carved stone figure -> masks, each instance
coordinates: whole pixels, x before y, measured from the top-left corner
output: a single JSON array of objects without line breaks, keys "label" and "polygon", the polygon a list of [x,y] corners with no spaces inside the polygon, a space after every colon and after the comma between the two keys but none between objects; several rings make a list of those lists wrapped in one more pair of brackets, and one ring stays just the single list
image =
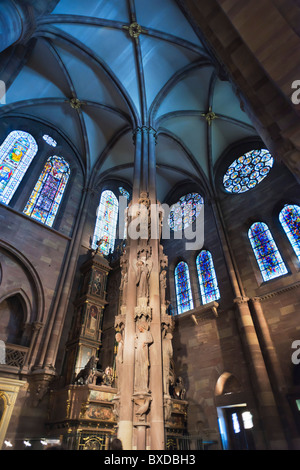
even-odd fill
[{"label": "carved stone figure", "polygon": [[123,353],[124,343],[122,335],[120,332],[117,332],[115,336],[115,338],[118,343],[118,349],[116,357],[116,374],[118,386],[119,389],[120,383],[121,372],[123,361]]},{"label": "carved stone figure", "polygon": [[166,270],[162,270],[160,274],[160,291],[161,301],[161,305],[165,305],[166,303],[165,292],[167,285],[166,281],[166,277],[167,273]]},{"label": "carved stone figure", "polygon": [[148,282],[150,273],[148,265],[146,261],[146,258],[142,258],[137,261],[136,265],[137,269],[137,297],[140,298],[144,298],[148,297]]},{"label": "carved stone figure", "polygon": [[165,335],[162,340],[163,362],[163,390],[165,395],[169,395],[169,386],[171,379],[170,369],[170,365],[173,354],[172,340],[173,336],[171,332],[167,331]]},{"label": "carved stone figure", "polygon": [[149,346],[153,343],[153,339],[152,335],[148,330],[148,325],[145,323],[140,323],[138,326],[138,332],[135,339],[135,392],[148,392],[149,369],[150,365],[149,360]]},{"label": "carved stone figure", "polygon": [[135,413],[137,417],[140,421],[144,420],[144,418],[148,411],[149,411],[150,405],[152,398],[150,397],[145,397],[147,398],[136,400],[135,402],[138,406],[138,407]]}]

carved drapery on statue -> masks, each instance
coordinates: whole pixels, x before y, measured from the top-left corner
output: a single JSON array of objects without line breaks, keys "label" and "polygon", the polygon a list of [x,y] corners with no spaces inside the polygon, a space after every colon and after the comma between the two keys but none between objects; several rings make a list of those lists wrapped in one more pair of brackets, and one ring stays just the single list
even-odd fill
[{"label": "carved drapery on statue", "polygon": [[134,393],[148,393],[149,391],[148,384],[149,386],[149,369],[150,365],[149,358],[149,346],[153,343],[153,339],[151,334],[148,330],[148,326],[146,322],[138,324],[138,332],[135,339],[135,372]]}]

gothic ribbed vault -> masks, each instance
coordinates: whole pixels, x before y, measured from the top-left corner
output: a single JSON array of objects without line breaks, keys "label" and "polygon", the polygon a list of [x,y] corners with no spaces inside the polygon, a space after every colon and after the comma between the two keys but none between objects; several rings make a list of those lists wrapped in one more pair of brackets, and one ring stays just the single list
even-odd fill
[{"label": "gothic ribbed vault", "polygon": [[[42,122],[55,129],[71,144],[81,161],[87,185],[96,183],[107,178],[121,178],[131,184],[133,175],[134,147],[131,134],[137,126],[152,126],[158,133],[156,150],[158,198],[163,201],[177,184],[187,180],[209,187],[213,183],[215,165],[227,147],[233,143],[257,135],[245,112],[241,109],[239,100],[230,82],[221,78],[220,69],[197,31],[191,26],[175,0],[137,0],[92,0],[85,2],[78,0],[61,0],[50,14],[39,21],[33,38],[22,53],[22,59],[16,61],[13,54],[9,56],[11,78],[7,84],[6,105],[1,107],[0,116],[23,116]],[[209,120],[209,109],[215,113]]]}]

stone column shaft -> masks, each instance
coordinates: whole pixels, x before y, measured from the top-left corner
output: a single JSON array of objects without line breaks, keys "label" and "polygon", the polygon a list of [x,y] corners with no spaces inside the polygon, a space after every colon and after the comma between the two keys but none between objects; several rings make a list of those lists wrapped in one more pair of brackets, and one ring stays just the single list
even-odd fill
[{"label": "stone column shaft", "polygon": [[271,337],[269,326],[265,317],[260,298],[252,298],[251,303],[253,307],[252,312],[253,321],[257,332],[262,351],[265,357],[265,362],[274,391],[278,408],[280,418],[288,440],[294,437],[297,437],[297,433],[293,416],[292,416],[290,407],[286,399],[287,389],[285,380],[273,341]]},{"label": "stone column shaft", "polygon": [[287,449],[287,444],[283,433],[279,416],[276,404],[263,357],[251,315],[248,303],[248,298],[239,298],[235,299],[238,315],[238,322],[241,333],[241,337],[249,360],[250,372],[252,376],[254,392],[260,414],[262,429],[264,430],[267,444],[271,450],[283,450]]}]

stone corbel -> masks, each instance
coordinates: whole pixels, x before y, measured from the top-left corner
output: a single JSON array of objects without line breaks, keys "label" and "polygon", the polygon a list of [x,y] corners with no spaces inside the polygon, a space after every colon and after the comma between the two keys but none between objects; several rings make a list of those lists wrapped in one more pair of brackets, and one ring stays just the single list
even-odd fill
[{"label": "stone corbel", "polygon": [[53,371],[41,369],[37,369],[31,373],[28,377],[29,384],[30,400],[32,406],[37,407],[46,395],[50,389],[50,385],[56,377],[56,373]]},{"label": "stone corbel", "polygon": [[203,305],[185,313],[183,313],[174,317],[176,321],[183,321],[187,319],[191,319],[194,325],[196,325],[196,326],[203,321],[206,321],[210,319],[217,319],[219,315],[218,310],[219,304],[216,302],[210,302],[209,304]]},{"label": "stone corbel", "polygon": [[136,421],[135,425],[141,424],[146,422],[146,417],[150,409],[152,398],[150,394],[139,394],[135,396],[132,398],[134,405],[134,415],[136,419]]}]

